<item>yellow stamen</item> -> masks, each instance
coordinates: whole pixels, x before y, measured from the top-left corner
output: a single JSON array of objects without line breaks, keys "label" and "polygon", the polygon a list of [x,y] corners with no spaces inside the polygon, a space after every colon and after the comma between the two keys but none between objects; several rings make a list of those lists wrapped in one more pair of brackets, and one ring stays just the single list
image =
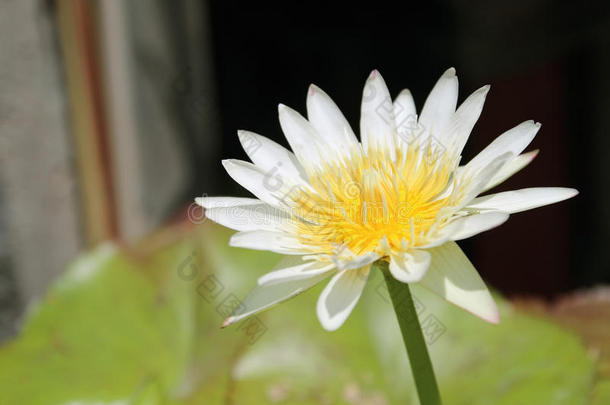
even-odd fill
[{"label": "yellow stamen", "polygon": [[385,236],[385,246],[397,251],[425,244],[429,236],[443,226],[453,212],[444,208],[450,206],[455,202],[455,193],[442,193],[453,185],[456,160],[441,151],[434,150],[427,141],[424,145],[397,147],[396,159],[392,162],[388,150],[371,150],[366,154],[358,146],[347,157],[321,167],[307,168],[308,180],[314,191],[301,189],[295,190],[289,197],[289,203],[297,220],[294,225],[302,243],[312,247],[312,251],[331,254],[341,248],[347,248],[356,255],[376,251],[384,256],[380,242]]}]

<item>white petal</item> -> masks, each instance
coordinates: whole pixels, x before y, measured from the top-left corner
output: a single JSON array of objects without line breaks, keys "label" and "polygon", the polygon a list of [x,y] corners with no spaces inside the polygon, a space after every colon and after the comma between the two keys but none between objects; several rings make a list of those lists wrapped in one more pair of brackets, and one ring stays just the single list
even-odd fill
[{"label": "white petal", "polygon": [[444,132],[439,136],[439,140],[442,145],[456,156],[460,155],[469,137],[471,132],[479,117],[482,111],[486,96],[489,90],[490,86],[486,85],[473,93],[463,102],[452,116]]},{"label": "white petal", "polygon": [[313,277],[325,273],[334,269],[335,267],[332,262],[325,262],[313,260],[304,261],[302,256],[288,256],[284,258],[276,265],[272,271],[260,277],[258,280],[258,285],[268,285],[292,281],[300,280]]},{"label": "white petal", "polygon": [[318,283],[329,275],[325,273],[310,278],[295,280],[269,285],[257,286],[249,293],[236,310],[234,314],[226,319],[223,323],[222,328],[229,325],[256,313],[269,308],[276,304],[293,297]]},{"label": "white petal", "polygon": [[487,288],[477,272],[466,256],[455,242],[448,242],[443,245],[429,250],[432,256],[430,267],[420,282],[425,287],[454,304],[491,323],[498,323],[500,319],[497,307]]},{"label": "white petal", "polygon": [[294,110],[284,105],[280,104],[278,107],[280,124],[284,134],[297,158],[303,167],[314,167],[320,165],[325,159],[329,146],[321,139],[319,135],[312,125],[302,116]]},{"label": "white petal", "polygon": [[333,331],[339,328],[345,321],[350,314],[360,297],[369,273],[369,266],[364,268],[352,270],[344,270],[335,275],[324,289],[319,298],[317,304],[317,311],[318,317],[323,327],[329,331]]},{"label": "white petal", "polygon": [[229,159],[221,161],[227,172],[234,180],[261,200],[276,207],[286,206],[286,198],[293,186],[292,179],[288,178],[280,173],[265,173],[262,169],[251,163],[233,159]]},{"label": "white petal", "polygon": [[498,226],[503,223],[508,219],[509,215],[503,212],[490,212],[487,213],[471,215],[454,220],[448,227],[452,229],[450,239],[455,241],[465,239]]},{"label": "white petal", "polygon": [[419,117],[419,121],[428,133],[432,134],[437,137],[443,133],[456,108],[458,95],[458,81],[454,68],[450,68],[441,76],[428,96],[423,107]]},{"label": "white petal", "polygon": [[360,268],[372,263],[378,259],[379,259],[380,255],[375,252],[369,252],[358,256],[349,251],[349,249],[343,249],[340,253],[332,257],[332,259],[339,270],[347,270]]},{"label": "white petal", "polygon": [[530,152],[524,153],[511,159],[503,165],[501,169],[495,174],[489,182],[484,188],[483,191],[486,191],[500,184],[532,162],[537,155],[539,151],[535,150]]},{"label": "white petal", "polygon": [[460,182],[464,182],[461,192],[462,197],[459,204],[454,208],[459,209],[469,204],[485,187],[504,165],[504,164],[515,156],[510,152],[508,152],[495,159],[483,168],[465,168],[459,172]]},{"label": "white petal", "polygon": [[410,91],[408,89],[404,89],[395,100],[393,104],[393,108],[396,130],[398,136],[398,140],[408,143],[412,132],[417,128],[417,116],[416,109],[413,98]]},{"label": "white petal", "polygon": [[333,101],[323,90],[312,84],[309,89],[307,100],[307,112],[309,121],[316,130],[321,138],[326,141],[328,145],[340,153],[347,155],[358,145],[357,139],[351,127],[340,110]]},{"label": "white petal", "polygon": [[195,198],[196,205],[197,204],[207,209],[213,208],[226,207],[230,207],[246,205],[257,205],[263,203],[261,200],[252,198],[228,197],[199,197]]},{"label": "white petal", "polygon": [[389,269],[394,278],[405,283],[417,282],[423,277],[429,266],[431,259],[431,255],[425,250],[413,249],[406,252],[396,253],[391,254]]},{"label": "white petal", "polygon": [[393,110],[396,123],[396,127],[399,127],[402,121],[407,118],[412,118],[416,116],[416,109],[414,101],[411,93],[409,89],[403,89],[399,94],[394,101],[393,106]]},{"label": "white petal", "polygon": [[206,210],[205,215],[211,220],[229,228],[240,231],[264,230],[281,231],[283,227],[290,224],[292,220],[291,215],[284,211],[261,202],[260,204],[254,204],[229,207],[211,208]]},{"label": "white petal", "polygon": [[482,167],[497,157],[507,152],[512,152],[516,157],[530,144],[538,131],[541,125],[530,120],[522,123],[499,136],[468,163],[466,167]]},{"label": "white petal", "polygon": [[293,153],[282,146],[265,137],[249,131],[239,130],[238,134],[241,145],[253,163],[271,175],[275,172],[280,172],[289,178],[296,179],[301,178],[306,180],[306,175],[302,167]]},{"label": "white petal", "polygon": [[367,79],[363,93],[361,108],[360,133],[362,144],[366,154],[370,148],[376,149],[387,150],[395,154],[394,146],[395,126],[392,101],[389,92],[385,83],[378,71],[374,70]]},{"label": "white petal", "polygon": [[542,187],[538,188],[529,188],[493,194],[476,198],[466,207],[470,209],[483,210],[497,210],[509,213],[515,213],[551,204],[571,198],[578,194],[577,190],[569,188],[555,187]]},{"label": "white petal", "polygon": [[291,235],[287,233],[268,231],[245,231],[234,234],[229,241],[229,246],[268,251],[282,254],[297,255],[301,255],[311,252],[299,240],[296,236]]}]

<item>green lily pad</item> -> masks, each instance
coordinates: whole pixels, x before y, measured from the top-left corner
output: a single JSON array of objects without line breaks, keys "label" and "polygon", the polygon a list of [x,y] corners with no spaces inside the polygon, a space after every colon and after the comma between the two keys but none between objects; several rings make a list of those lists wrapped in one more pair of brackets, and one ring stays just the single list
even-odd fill
[{"label": "green lily pad", "polygon": [[[197,228],[176,226],[132,249],[120,249],[113,245],[103,245],[75,261],[28,316],[18,337],[0,348],[0,404],[266,404],[417,404],[405,351],[381,275],[373,273],[360,302],[342,329],[329,334],[320,327],[315,314],[315,302],[323,286],[318,286],[277,307],[221,331],[222,320],[263,274],[280,259],[277,255],[227,247],[230,232],[210,223]],[[609,384],[599,369],[602,362],[575,328],[546,313],[534,315],[514,307],[499,297],[503,320],[500,325],[490,325],[462,311],[421,288],[413,289],[445,404],[538,404],[601,405],[607,403]]]}]

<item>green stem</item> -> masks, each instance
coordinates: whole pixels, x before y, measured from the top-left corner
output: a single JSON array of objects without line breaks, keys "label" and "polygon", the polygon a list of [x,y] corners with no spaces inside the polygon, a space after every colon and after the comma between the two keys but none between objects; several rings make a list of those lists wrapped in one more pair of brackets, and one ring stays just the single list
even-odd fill
[{"label": "green stem", "polygon": [[400,282],[393,277],[389,271],[387,262],[381,261],[376,263],[377,267],[381,270],[385,278],[386,283],[402,334],[405,347],[406,347],[419,399],[421,405],[441,405],[441,400],[434,372],[428,351],[408,284]]}]

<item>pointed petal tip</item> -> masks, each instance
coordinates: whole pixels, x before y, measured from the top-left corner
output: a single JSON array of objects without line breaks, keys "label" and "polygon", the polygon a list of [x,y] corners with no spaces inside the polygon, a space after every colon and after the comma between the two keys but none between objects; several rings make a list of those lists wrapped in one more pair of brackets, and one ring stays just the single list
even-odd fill
[{"label": "pointed petal tip", "polygon": [[491,314],[485,317],[482,317],[482,319],[494,325],[498,325],[500,323],[501,319],[501,317],[498,309],[496,308],[494,312]]},{"label": "pointed petal tip", "polygon": [[231,236],[228,242],[228,245],[231,247],[241,247],[238,242],[239,242],[239,240],[242,235],[240,235],[244,232],[237,232],[232,235]]},{"label": "pointed petal tip", "polygon": [[374,69],[370,74],[368,77],[366,82],[368,83],[372,81],[381,81],[385,83],[381,74],[378,69]]},{"label": "pointed petal tip", "polygon": [[526,125],[531,126],[536,128],[536,132],[538,131],[542,124],[533,120],[530,119],[523,122],[516,127],[515,128],[520,127],[518,126]]},{"label": "pointed petal tip", "polygon": [[222,158],[221,163],[226,170],[227,170],[235,165],[235,159],[223,159]]},{"label": "pointed petal tip", "polygon": [[310,84],[308,90],[308,96],[312,96],[320,89],[315,84],[311,83]]},{"label": "pointed petal tip", "polygon": [[329,332],[333,332],[339,329],[343,325],[344,321],[337,321],[337,318],[333,319],[328,315],[324,307],[323,303],[321,304],[319,299],[316,308],[317,316],[321,326],[325,330]]},{"label": "pointed petal tip", "polygon": [[234,323],[234,317],[230,316],[223,321],[223,322],[220,328],[221,329],[223,329],[229,326],[233,323]]},{"label": "pointed petal tip", "polygon": [[560,193],[563,193],[563,195],[555,201],[553,202],[559,202],[567,200],[576,196],[580,193],[577,189],[565,187],[556,187],[555,190],[556,191]]},{"label": "pointed petal tip", "polygon": [[456,305],[467,312],[491,324],[495,325],[499,324],[501,319],[499,310],[496,304],[494,299],[490,295],[490,302],[486,305],[488,306],[487,310],[480,311],[473,308],[468,308],[464,306],[454,303]]},{"label": "pointed petal tip", "polygon": [[337,330],[338,330],[341,325],[336,325],[329,323],[322,322],[320,319],[320,323],[324,330],[325,330],[328,332],[333,332]]},{"label": "pointed petal tip", "polygon": [[489,91],[491,86],[490,85],[486,85],[481,87],[472,93],[469,97],[476,96],[485,98],[487,95]]},{"label": "pointed petal tip", "polygon": [[254,137],[257,135],[247,130],[240,130],[242,129],[238,130],[237,131],[238,138],[242,144],[248,141],[250,139],[248,138]]},{"label": "pointed petal tip", "polygon": [[278,105],[278,111],[281,119],[282,116],[286,117],[287,116],[291,117],[298,116],[300,117],[301,115],[299,112],[292,108],[288,106],[281,103],[279,104]]},{"label": "pointed petal tip", "polygon": [[231,247],[242,247],[238,245],[240,244],[236,244],[239,239],[239,232],[234,234],[229,238],[228,245]]},{"label": "pointed petal tip", "polygon": [[444,77],[451,77],[456,75],[456,69],[453,67],[451,67],[447,69],[443,74]]}]

